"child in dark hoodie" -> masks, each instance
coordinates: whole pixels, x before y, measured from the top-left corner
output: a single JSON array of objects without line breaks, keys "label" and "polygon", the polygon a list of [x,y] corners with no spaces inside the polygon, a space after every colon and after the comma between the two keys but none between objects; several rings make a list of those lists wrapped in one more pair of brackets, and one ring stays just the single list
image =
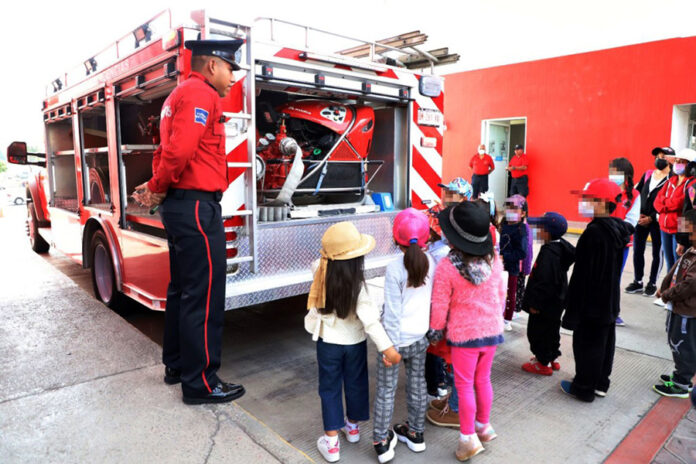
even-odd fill
[{"label": "child in dark hoodie", "polygon": [[693,389],[692,379],[696,373],[696,247],[696,210],[691,209],[684,214],[684,223],[679,225],[680,232],[689,237],[691,245],[667,274],[662,282],[658,294],[666,304],[668,310],[666,323],[668,340],[672,353],[675,367],[673,373],[660,376],[660,383],[653,386],[654,391],[663,396],[683,398],[687,398]]},{"label": "child in dark hoodie", "polygon": [[573,381],[561,381],[561,387],[564,392],[582,401],[591,402],[595,396],[605,397],[609,387],[615,348],[616,319],[619,313],[620,289],[619,280],[623,259],[623,252],[634,230],[633,226],[619,219],[610,216],[616,207],[622,189],[608,179],[595,179],[588,183],[580,193],[579,213],[592,219],[577,242],[575,266],[568,287],[567,308],[562,321],[562,326],[573,331],[573,349],[576,366],[576,374]]},{"label": "child in dark hoodie", "polygon": [[560,355],[560,334],[561,318],[565,305],[565,298],[568,287],[567,271],[575,260],[575,247],[562,238],[567,230],[567,220],[561,215],[554,212],[547,212],[541,217],[528,219],[529,224],[533,226],[538,239],[544,243],[535,261],[522,302],[522,309],[529,313],[527,332],[530,348],[535,357],[523,365],[522,369],[531,373],[551,376],[554,370],[560,370],[560,365],[555,361]]}]

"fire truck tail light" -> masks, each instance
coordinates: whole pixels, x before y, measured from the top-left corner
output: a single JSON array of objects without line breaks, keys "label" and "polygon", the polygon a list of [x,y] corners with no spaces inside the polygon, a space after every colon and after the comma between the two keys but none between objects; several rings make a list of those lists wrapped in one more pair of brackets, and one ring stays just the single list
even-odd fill
[{"label": "fire truck tail light", "polygon": [[179,46],[181,42],[181,35],[179,29],[172,29],[163,37],[162,41],[163,49],[168,50]]},{"label": "fire truck tail light", "polygon": [[421,147],[428,148],[435,148],[437,143],[437,142],[436,138],[432,137],[422,137],[421,140]]}]

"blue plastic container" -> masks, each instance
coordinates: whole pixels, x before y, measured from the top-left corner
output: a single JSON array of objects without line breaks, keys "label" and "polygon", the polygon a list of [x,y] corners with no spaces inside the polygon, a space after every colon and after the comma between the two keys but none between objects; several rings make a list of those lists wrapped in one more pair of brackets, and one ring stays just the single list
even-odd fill
[{"label": "blue plastic container", "polygon": [[371,194],[372,199],[375,204],[380,206],[381,211],[394,211],[394,206],[391,194],[387,192],[376,192]]}]

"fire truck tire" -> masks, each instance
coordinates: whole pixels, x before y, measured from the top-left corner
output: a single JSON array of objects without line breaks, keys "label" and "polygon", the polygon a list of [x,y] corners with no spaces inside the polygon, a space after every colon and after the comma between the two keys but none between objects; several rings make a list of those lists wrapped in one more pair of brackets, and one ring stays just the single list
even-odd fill
[{"label": "fire truck tire", "polygon": [[47,253],[49,251],[50,245],[38,232],[38,220],[34,205],[32,201],[27,201],[27,230],[31,247],[34,252],[41,254]]},{"label": "fire truck tire", "polygon": [[124,303],[125,297],[117,289],[113,264],[113,259],[111,255],[106,237],[103,231],[99,230],[92,235],[90,248],[91,252],[91,274],[94,293],[96,298],[110,308],[116,309]]}]

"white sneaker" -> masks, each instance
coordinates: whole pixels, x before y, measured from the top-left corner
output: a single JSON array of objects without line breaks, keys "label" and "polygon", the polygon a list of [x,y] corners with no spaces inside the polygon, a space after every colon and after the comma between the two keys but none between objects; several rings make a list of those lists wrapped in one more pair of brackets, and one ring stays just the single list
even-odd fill
[{"label": "white sneaker", "polygon": [[329,442],[329,441],[325,435],[322,435],[317,441],[317,446],[318,450],[323,457],[326,461],[331,463],[339,461],[340,457],[340,445],[337,436],[336,438],[335,445]]},{"label": "white sneaker", "polygon": [[512,331],[513,329],[511,321],[505,321],[505,325],[504,327],[505,331]]},{"label": "white sneaker", "polygon": [[343,433],[347,441],[351,443],[355,443],[359,442],[360,438],[360,432],[358,424],[355,424],[354,427],[349,426],[347,420],[345,426],[340,429]]},{"label": "white sneaker", "polygon": [[656,305],[663,307],[665,307],[665,303],[663,302],[661,298],[656,298],[653,303]]}]

